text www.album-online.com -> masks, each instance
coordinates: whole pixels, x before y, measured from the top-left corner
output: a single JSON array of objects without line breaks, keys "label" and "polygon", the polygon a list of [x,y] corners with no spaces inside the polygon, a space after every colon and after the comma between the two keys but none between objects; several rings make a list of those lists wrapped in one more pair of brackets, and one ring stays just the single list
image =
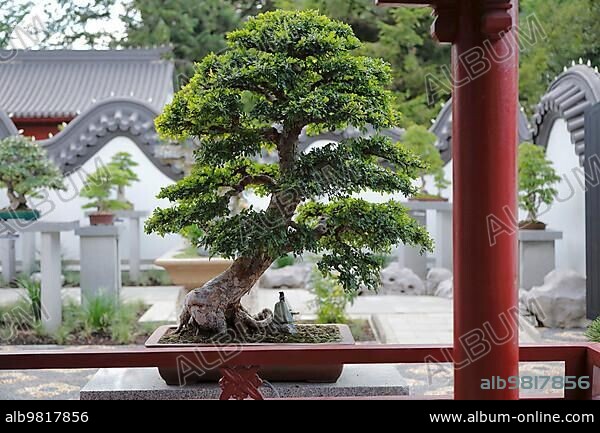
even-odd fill
[{"label": "text www.album-online.com", "polygon": [[504,413],[487,413],[480,411],[468,414],[456,413],[433,413],[429,415],[430,422],[449,423],[455,423],[459,422],[468,423],[508,423],[512,422],[523,423],[533,422],[576,423],[594,423],[595,419],[594,414],[567,414],[563,415],[559,414],[546,413],[537,411],[532,413],[523,413],[515,415]]}]

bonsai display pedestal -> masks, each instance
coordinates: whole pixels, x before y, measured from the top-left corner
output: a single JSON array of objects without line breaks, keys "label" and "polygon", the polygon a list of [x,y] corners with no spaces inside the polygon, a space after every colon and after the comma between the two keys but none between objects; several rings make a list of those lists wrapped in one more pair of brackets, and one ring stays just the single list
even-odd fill
[{"label": "bonsai display pedestal", "polygon": [[[60,233],[74,231],[79,227],[78,221],[53,222],[48,221],[32,220],[25,223],[15,223],[15,219],[1,222],[5,232],[3,241],[9,245],[4,248],[5,254],[2,259],[9,265],[6,270],[9,275],[15,272],[14,259],[14,241],[18,237],[25,241],[24,248],[23,271],[31,271],[34,262],[31,258],[31,252],[35,253],[35,234],[40,232],[41,242],[40,268],[41,272],[41,297],[42,313],[41,322],[44,330],[48,332],[55,332],[60,326],[62,322],[62,305],[61,290],[62,286],[61,275],[61,252]],[[7,282],[13,278],[6,277]]]},{"label": "bonsai display pedestal", "polygon": [[544,277],[550,272],[555,269],[555,241],[562,238],[562,232],[550,230],[519,230],[518,236],[519,246],[519,287],[528,290],[535,286],[541,286],[544,282]]},{"label": "bonsai display pedestal", "polygon": [[[82,389],[80,393],[81,400],[173,400],[196,399],[218,399],[222,393],[218,383],[202,383],[185,386],[167,386],[155,368],[117,368],[115,369],[100,369]],[[340,379],[335,383],[313,383],[279,382],[269,383],[259,389],[265,398],[311,398],[409,396],[409,389],[404,379],[394,365],[386,364],[376,364],[374,365],[346,365]]]},{"label": "bonsai display pedestal", "polygon": [[121,286],[121,266],[119,252],[119,240],[120,230],[118,226],[97,226],[80,227],[75,232],[80,238],[80,260],[82,300],[102,294],[118,299]]},{"label": "bonsai display pedestal", "polygon": [[[401,204],[410,209],[410,215],[422,225],[429,228],[433,225],[435,226],[435,250],[434,254],[435,260],[434,266],[452,270],[452,203],[445,201],[424,201],[410,200]],[[429,266],[427,254],[421,254],[419,248],[404,246],[398,250],[400,262],[406,267],[412,270],[422,279],[426,278]]]}]

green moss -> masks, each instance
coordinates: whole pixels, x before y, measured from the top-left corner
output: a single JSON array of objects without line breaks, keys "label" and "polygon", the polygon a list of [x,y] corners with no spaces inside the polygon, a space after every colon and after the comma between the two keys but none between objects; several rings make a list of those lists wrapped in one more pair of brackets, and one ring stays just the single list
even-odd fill
[{"label": "green moss", "polygon": [[291,343],[304,344],[335,343],[341,341],[341,335],[337,326],[329,325],[311,325],[297,324],[298,333],[293,335],[285,334],[268,334],[258,331],[252,334],[241,335],[232,331],[228,335],[227,337],[204,334],[196,335],[194,331],[190,330],[185,330],[180,335],[168,334],[160,339],[159,343],[164,344],[222,344],[226,343],[233,344],[262,343],[276,343],[287,344]]}]

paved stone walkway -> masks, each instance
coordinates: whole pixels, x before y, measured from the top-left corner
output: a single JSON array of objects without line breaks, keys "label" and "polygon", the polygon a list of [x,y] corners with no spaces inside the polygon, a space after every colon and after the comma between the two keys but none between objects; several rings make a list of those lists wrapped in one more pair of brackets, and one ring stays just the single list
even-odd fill
[{"label": "paved stone walkway", "polygon": [[[392,296],[367,296],[358,298],[348,311],[353,317],[370,317],[382,342],[405,344],[449,344],[452,340],[452,301],[434,297]],[[78,399],[80,388],[88,382],[96,370],[91,369],[69,370],[6,371],[0,373],[0,399]],[[452,370],[450,365],[443,364],[429,365],[414,364],[396,366],[410,388],[410,394],[415,396],[452,394]],[[179,293],[179,286],[163,287],[129,287],[122,289],[123,300],[141,299],[152,307],[144,318],[148,321],[173,321],[175,317],[175,302]],[[583,329],[571,330],[535,329],[523,321],[520,334],[522,342],[555,342],[584,341]],[[314,317],[313,297],[307,290],[286,290],[286,297],[294,310],[299,311],[304,319]],[[521,374],[536,375],[561,375],[562,363],[521,364]],[[252,308],[272,307],[278,299],[278,291],[261,289],[254,292],[246,304]],[[15,289],[0,289],[0,304],[9,304],[19,298],[19,291]],[[79,289],[63,289],[63,298],[79,299]],[[31,350],[35,347],[20,347],[0,346],[0,350]],[[60,350],[61,347],[54,346],[45,348]]]}]

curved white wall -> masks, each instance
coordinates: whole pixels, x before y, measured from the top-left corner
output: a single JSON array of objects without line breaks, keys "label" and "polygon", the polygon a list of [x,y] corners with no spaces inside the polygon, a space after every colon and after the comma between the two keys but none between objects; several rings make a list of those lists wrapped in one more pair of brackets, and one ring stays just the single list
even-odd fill
[{"label": "curved white wall", "polygon": [[582,186],[584,178],[583,169],[579,164],[579,160],[575,152],[565,121],[557,118],[552,128],[546,152],[548,159],[552,161],[554,167],[563,180],[556,186],[559,192],[556,201],[550,206],[542,210],[540,219],[548,224],[549,229],[559,230],[563,232],[563,239],[556,242],[556,261],[557,268],[567,268],[575,270],[582,275],[586,275],[585,262],[586,258],[585,241],[585,192]]},{"label": "curved white wall", "polygon": [[[128,152],[139,165],[135,168],[140,180],[126,190],[126,197],[133,203],[136,210],[150,211],[159,206],[168,206],[168,201],[156,199],[156,195],[163,186],[173,183],[171,179],[158,170],[133,141],[126,137],[117,137],[108,143],[78,170],[66,178],[67,191],[52,191],[43,198],[31,200],[35,205],[39,207],[43,214],[42,219],[46,221],[62,221],[79,220],[81,225],[88,225],[89,222],[81,206],[87,202],[79,196],[79,192],[88,174],[110,161],[111,157],[118,152]],[[141,234],[141,259],[147,261],[152,261],[167,251],[182,244],[182,239],[177,235],[170,235],[163,238],[156,235]],[[73,232],[62,234],[61,239],[63,259],[68,260],[79,260],[79,239]],[[128,256],[129,235],[127,225],[124,221],[124,231],[120,242],[122,258],[127,260]],[[6,206],[7,202],[3,190],[0,199],[0,207]],[[37,243],[39,251],[39,238]]]}]

